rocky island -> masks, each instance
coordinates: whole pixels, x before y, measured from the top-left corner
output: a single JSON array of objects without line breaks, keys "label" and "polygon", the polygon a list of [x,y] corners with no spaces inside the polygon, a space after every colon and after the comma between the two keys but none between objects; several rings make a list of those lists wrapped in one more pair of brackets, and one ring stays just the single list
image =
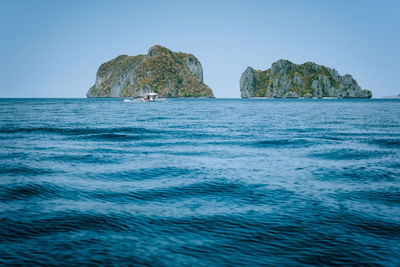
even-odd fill
[{"label": "rocky island", "polygon": [[87,97],[134,97],[141,96],[150,92],[158,93],[162,97],[214,97],[212,90],[207,85],[203,83],[203,72],[202,67],[198,59],[191,54],[172,51],[159,45],[155,45],[149,49],[147,54],[134,56],[121,55],[101,65],[97,72],[95,84],[91,87],[87,93]]},{"label": "rocky island", "polygon": [[400,94],[392,96],[383,96],[383,98],[394,99],[400,99]]},{"label": "rocky island", "polygon": [[348,74],[341,76],[335,69],[327,67],[310,62],[298,65],[286,60],[281,59],[273,63],[270,69],[263,71],[258,70],[248,67],[241,76],[240,81],[240,85],[241,97],[266,97],[285,98],[314,97],[321,98],[325,97],[342,98],[372,98],[372,93],[368,90],[363,90],[352,76]]}]

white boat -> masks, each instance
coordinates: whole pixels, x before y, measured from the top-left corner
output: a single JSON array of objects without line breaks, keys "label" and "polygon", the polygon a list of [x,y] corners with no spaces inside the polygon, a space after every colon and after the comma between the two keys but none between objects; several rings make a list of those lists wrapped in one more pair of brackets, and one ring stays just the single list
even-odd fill
[{"label": "white boat", "polygon": [[158,94],[153,92],[151,92],[147,94],[144,99],[147,101],[155,101],[157,98]]},{"label": "white boat", "polygon": [[163,98],[159,98],[157,93],[151,92],[143,96],[141,96],[137,98],[132,101],[132,100],[125,99],[124,102],[148,102],[159,101],[163,101],[167,99]]}]

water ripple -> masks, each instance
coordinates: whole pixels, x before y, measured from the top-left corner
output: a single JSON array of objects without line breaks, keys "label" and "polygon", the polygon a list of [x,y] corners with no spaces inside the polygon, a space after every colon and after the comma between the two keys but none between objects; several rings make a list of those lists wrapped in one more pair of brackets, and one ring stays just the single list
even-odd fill
[{"label": "water ripple", "polygon": [[2,99],[0,105],[0,265],[65,265],[204,266],[287,266],[351,265],[400,266],[400,261],[400,171],[400,116],[400,101],[368,100],[322,100],[180,99],[157,103],[125,103],[119,99]]}]

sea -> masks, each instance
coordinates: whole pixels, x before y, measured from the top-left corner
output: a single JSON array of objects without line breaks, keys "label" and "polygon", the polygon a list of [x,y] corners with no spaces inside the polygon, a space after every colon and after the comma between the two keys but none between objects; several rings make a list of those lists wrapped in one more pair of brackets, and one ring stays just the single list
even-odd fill
[{"label": "sea", "polygon": [[0,265],[87,266],[317,266],[331,265],[400,266],[400,99],[171,99],[155,102],[126,103],[121,99],[83,99],[0,99]]}]

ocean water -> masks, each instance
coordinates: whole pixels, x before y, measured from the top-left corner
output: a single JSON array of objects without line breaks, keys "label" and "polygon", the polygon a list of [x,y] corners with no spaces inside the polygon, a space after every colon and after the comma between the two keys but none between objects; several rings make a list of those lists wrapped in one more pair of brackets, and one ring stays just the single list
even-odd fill
[{"label": "ocean water", "polygon": [[0,264],[81,265],[187,266],[288,265],[294,266],[325,265],[367,265],[400,266],[400,100],[313,100],[227,99],[180,99],[154,103],[125,103],[120,99],[0,99]]}]

